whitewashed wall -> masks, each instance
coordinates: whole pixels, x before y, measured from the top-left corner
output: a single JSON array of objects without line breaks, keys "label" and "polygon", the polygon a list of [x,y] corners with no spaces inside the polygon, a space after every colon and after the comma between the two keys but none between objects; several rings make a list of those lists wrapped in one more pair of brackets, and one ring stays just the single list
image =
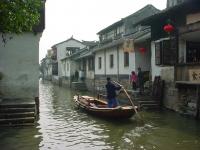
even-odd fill
[{"label": "whitewashed wall", "polygon": [[77,64],[75,64],[77,63],[69,59],[65,59],[61,61],[62,66],[61,64],[62,77],[67,77],[69,80],[71,76],[74,75],[75,75],[75,71],[79,69],[76,68],[78,68]]},{"label": "whitewashed wall", "polygon": [[75,75],[75,71],[78,70],[78,66],[76,62],[75,61],[71,61],[69,62],[70,64],[70,76]]},{"label": "whitewashed wall", "polygon": [[[136,46],[135,47],[135,60],[136,58],[135,63],[136,63],[135,67],[135,70],[137,70],[139,66],[142,70],[143,71],[150,71],[151,67],[151,50],[149,44],[151,43],[147,44],[144,43]],[[142,47],[145,47],[146,51],[143,53],[140,52],[139,49],[140,48]]]},{"label": "whitewashed wall", "polygon": [[[104,50],[100,51],[97,51],[95,54],[95,74],[98,75],[104,75],[105,73],[105,63]],[[99,59],[97,58],[101,57],[102,62],[101,66],[102,64],[101,69],[99,69],[98,64]]]},{"label": "whitewashed wall", "polygon": [[[117,74],[117,68],[118,70],[117,62],[118,64],[117,59],[118,59],[117,56],[117,49],[115,48],[111,48],[106,50],[106,56],[105,54],[106,58],[106,66],[105,64],[106,69],[105,72],[106,70],[106,75],[110,75]],[[113,66],[111,69],[110,64],[110,55],[113,55]]]},{"label": "whitewashed wall", "polygon": [[[62,64],[60,66],[61,70],[61,74],[62,76],[66,76],[66,61],[64,60],[62,60],[60,64]],[[61,77],[61,76],[60,75],[60,77]]]},{"label": "whitewashed wall", "polygon": [[1,80],[0,81],[0,91],[4,97],[17,98],[31,98],[31,99],[39,96],[39,42],[41,35],[41,34],[34,35],[33,33],[25,33],[23,34],[17,35],[13,34],[8,36],[12,36],[13,38],[7,42],[5,46],[2,42],[2,38],[0,38],[0,71],[3,75],[3,79]]},{"label": "whitewashed wall", "polygon": [[161,74],[161,67],[156,65],[155,64],[155,43],[153,40],[151,43],[151,54],[152,52],[151,62],[152,76],[152,80],[153,80],[155,76],[160,76]]},{"label": "whitewashed wall", "polygon": [[[135,70],[135,54],[134,52],[130,52],[129,55],[129,65],[128,67],[124,67],[124,52],[120,46],[118,52],[116,48],[114,48],[106,49],[105,53],[104,50],[96,52],[95,57],[95,74],[102,75],[106,74],[107,75],[117,75],[119,72],[119,75],[128,75],[132,72],[131,71]],[[113,54],[114,60],[114,64],[113,68],[110,68],[110,55]],[[98,67],[98,58],[101,57],[102,59],[102,67],[100,70]],[[106,55],[106,59],[105,57]]]},{"label": "whitewashed wall", "polygon": [[44,76],[46,79],[50,79],[52,76],[52,65],[48,65],[46,69],[44,71]]},{"label": "whitewashed wall", "polygon": [[45,62],[46,65],[44,71],[44,77],[47,79],[51,79],[52,75],[52,62],[51,58],[49,58],[45,59],[46,64]]},{"label": "whitewashed wall", "polygon": [[87,58],[86,67],[86,78],[89,79],[94,79],[94,70],[89,70],[89,60]]},{"label": "whitewashed wall", "polygon": [[87,70],[86,74],[86,78],[89,79],[94,79],[94,71],[89,71]]},{"label": "whitewashed wall", "polygon": [[125,74],[130,75],[131,71],[135,70],[135,53],[133,52],[129,52],[129,66],[125,67],[124,66],[124,52],[122,48],[120,48],[119,51],[119,74],[123,74],[123,75]]},{"label": "whitewashed wall", "polygon": [[181,38],[180,36],[179,43],[179,52],[178,57],[179,55],[179,60],[178,60],[180,63],[183,62],[181,63],[186,62],[186,40],[182,39]]}]

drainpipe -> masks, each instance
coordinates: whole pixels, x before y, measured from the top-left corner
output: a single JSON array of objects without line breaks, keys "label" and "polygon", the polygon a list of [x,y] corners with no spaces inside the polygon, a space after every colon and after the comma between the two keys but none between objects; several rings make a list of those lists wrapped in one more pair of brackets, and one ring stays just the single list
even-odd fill
[{"label": "drainpipe", "polygon": [[199,119],[200,111],[200,87],[198,84],[196,88],[197,88],[196,92],[197,90],[197,98],[196,107],[197,109],[195,117],[197,119]]},{"label": "drainpipe", "polygon": [[105,77],[106,75],[106,48],[104,51],[104,67]]},{"label": "drainpipe", "polygon": [[[95,66],[97,65],[94,65],[94,76],[93,82],[94,88],[93,87],[94,93],[94,97],[96,94],[96,87],[95,89],[96,86],[96,82],[95,84],[96,80],[95,82],[96,77],[95,79],[96,74],[95,71]],[[94,64],[95,64],[95,54],[96,53],[92,54],[93,60],[94,60]]]},{"label": "drainpipe", "polygon": [[119,81],[119,46],[117,46],[117,81]]},{"label": "drainpipe", "polygon": [[176,64],[180,63],[179,62],[179,58],[178,60],[179,56],[179,39],[178,32],[179,32],[177,28],[175,31],[176,48],[176,61],[174,67],[174,79],[176,82],[177,78],[177,69]]}]

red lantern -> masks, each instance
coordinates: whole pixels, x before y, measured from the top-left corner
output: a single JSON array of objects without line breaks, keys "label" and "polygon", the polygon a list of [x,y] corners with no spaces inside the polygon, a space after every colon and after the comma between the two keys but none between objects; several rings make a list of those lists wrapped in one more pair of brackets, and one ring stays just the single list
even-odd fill
[{"label": "red lantern", "polygon": [[146,49],[144,47],[140,47],[142,48],[139,48],[140,51],[143,55],[145,53]]},{"label": "red lantern", "polygon": [[174,32],[174,27],[170,24],[168,24],[163,27],[164,31],[168,33],[169,35],[173,30]]}]

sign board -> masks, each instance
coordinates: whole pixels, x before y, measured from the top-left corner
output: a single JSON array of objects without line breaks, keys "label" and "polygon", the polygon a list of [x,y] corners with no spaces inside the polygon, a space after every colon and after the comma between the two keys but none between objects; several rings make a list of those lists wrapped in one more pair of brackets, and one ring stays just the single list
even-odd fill
[{"label": "sign board", "polygon": [[125,39],[123,46],[124,53],[125,52],[134,52],[134,40],[132,39]]},{"label": "sign board", "polygon": [[193,81],[200,82],[200,69],[190,69],[189,72],[189,81]]},{"label": "sign board", "polygon": [[199,13],[189,14],[186,16],[186,24],[190,24],[195,23],[199,21],[200,21],[200,13],[198,12]]}]

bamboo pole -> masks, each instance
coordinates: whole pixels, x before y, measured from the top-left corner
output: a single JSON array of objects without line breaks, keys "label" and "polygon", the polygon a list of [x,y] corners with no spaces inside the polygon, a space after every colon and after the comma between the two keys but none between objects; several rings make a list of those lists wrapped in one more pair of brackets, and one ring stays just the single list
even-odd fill
[{"label": "bamboo pole", "polygon": [[141,122],[144,123],[142,118],[139,114],[136,108],[135,107],[135,106],[130,96],[125,89],[124,86],[115,81],[113,81],[114,83],[122,87],[123,90],[127,96],[130,102],[133,107],[134,110],[136,114],[139,118],[139,120],[143,121]]}]

